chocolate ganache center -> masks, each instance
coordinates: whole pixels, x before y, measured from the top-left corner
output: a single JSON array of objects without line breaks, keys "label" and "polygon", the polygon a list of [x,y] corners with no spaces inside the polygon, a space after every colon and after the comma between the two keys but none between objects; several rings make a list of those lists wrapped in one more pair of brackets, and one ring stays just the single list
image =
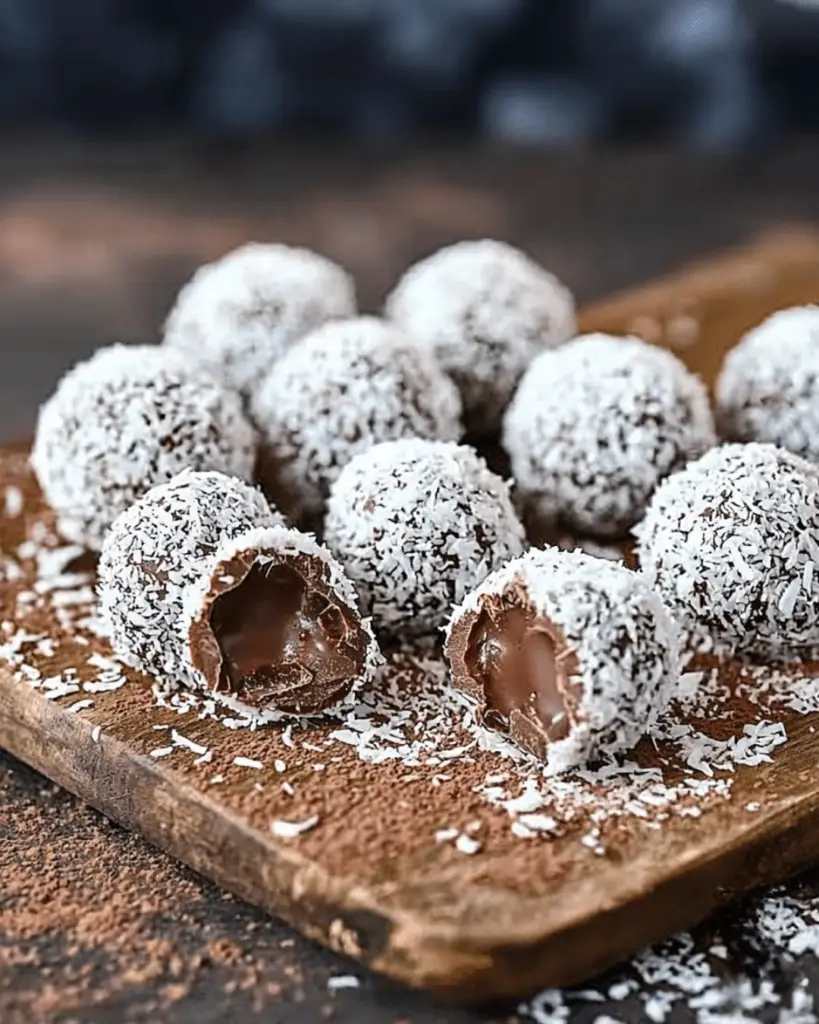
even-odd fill
[{"label": "chocolate ganache center", "polygon": [[222,656],[218,685],[254,705],[296,714],[320,712],[341,699],[361,672],[366,648],[360,624],[348,609],[333,599],[326,589],[308,581],[293,563],[261,564],[253,564],[239,585],[215,597],[210,612],[210,629]]},{"label": "chocolate ganache center", "polygon": [[564,647],[554,624],[541,617],[534,618],[518,605],[483,610],[472,627],[468,640],[465,663],[470,675],[483,686],[485,706],[484,717],[487,725],[510,733],[510,718],[517,712],[539,723],[547,742],[555,742],[567,737],[571,727],[570,708],[566,699],[570,685],[568,660],[560,655]]}]

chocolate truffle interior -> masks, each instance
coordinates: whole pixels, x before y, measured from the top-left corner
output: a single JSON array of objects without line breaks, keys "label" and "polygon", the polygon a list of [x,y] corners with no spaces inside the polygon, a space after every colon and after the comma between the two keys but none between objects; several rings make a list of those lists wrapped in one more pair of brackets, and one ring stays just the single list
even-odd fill
[{"label": "chocolate truffle interior", "polygon": [[571,728],[570,678],[573,661],[555,625],[544,618],[535,616],[526,608],[514,604],[488,607],[481,611],[469,633],[465,661],[467,671],[483,688],[485,725],[507,733],[514,733],[513,720],[517,712],[536,725],[548,743],[566,738]]},{"label": "chocolate truffle interior", "polygon": [[326,586],[300,572],[295,560],[267,565],[254,564],[238,585],[214,598],[210,613],[210,629],[221,654],[220,687],[255,705],[297,714],[319,712],[343,697],[363,670],[367,639],[354,613],[333,597]]}]

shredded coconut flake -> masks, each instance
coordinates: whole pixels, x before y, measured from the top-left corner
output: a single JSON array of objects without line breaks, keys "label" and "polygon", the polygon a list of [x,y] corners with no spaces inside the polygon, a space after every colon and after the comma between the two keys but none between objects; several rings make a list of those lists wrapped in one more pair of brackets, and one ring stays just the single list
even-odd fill
[{"label": "shredded coconut flake", "polygon": [[328,990],[332,992],[345,989],[356,989],[360,987],[360,981],[356,976],[350,975],[343,975],[330,978],[327,983]]},{"label": "shredded coconut flake", "polygon": [[242,756],[237,756],[233,758],[233,764],[241,767],[245,767],[255,769],[262,769],[265,765],[260,761]]},{"label": "shredded coconut flake", "polygon": [[318,825],[320,819],[318,815],[314,815],[302,821],[295,821],[276,820],[271,825],[271,830],[274,835],[280,838],[293,838],[313,829]]},{"label": "shredded coconut flake", "polygon": [[482,846],[480,842],[465,834],[460,834],[455,842],[455,847],[462,853],[469,855],[475,855],[481,850]]}]

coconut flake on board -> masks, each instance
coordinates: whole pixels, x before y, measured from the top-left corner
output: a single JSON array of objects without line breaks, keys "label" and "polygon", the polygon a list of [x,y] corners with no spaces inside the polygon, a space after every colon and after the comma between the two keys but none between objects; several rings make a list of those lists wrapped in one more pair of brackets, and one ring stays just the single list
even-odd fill
[{"label": "coconut flake on board", "polygon": [[[359,694],[334,727],[290,723],[280,732],[282,745],[291,749],[294,768],[302,751],[321,749],[324,764],[348,750],[370,765],[397,764],[430,780],[456,778],[462,766],[479,775],[474,791],[484,803],[487,820],[500,812],[508,817],[510,829],[520,842],[547,842],[560,835],[589,836],[589,855],[605,844],[607,824],[626,820],[630,827],[656,827],[673,816],[697,816],[730,797],[736,773],[775,759],[787,735],[779,716],[819,713],[819,679],[763,666],[744,668],[733,693],[747,705],[740,722],[733,718],[714,663],[689,669],[656,739],[658,748],[651,767],[631,758],[545,780],[541,766],[496,735],[476,730],[471,710],[451,694],[444,662],[432,654],[404,651],[380,669],[374,687]],[[731,939],[702,941],[683,935],[634,959],[620,978],[610,978],[598,989],[548,991],[523,1004],[521,1012],[535,1022],[570,1019],[576,1007],[600,1000],[623,1004],[623,1018],[663,1021],[682,1006],[697,1024],[774,1021],[778,1024],[817,1024],[812,997],[803,986],[724,978],[724,958],[711,950],[731,949]],[[59,629],[49,636],[18,628],[10,619],[0,624],[0,658],[21,681],[68,706],[100,687],[128,686],[122,662],[86,647],[96,615],[95,601],[88,599],[91,575],[67,571],[78,553],[41,525],[17,550],[23,580],[36,568],[38,585],[14,584],[20,620],[34,608],[55,618]],[[748,903],[742,926],[788,965],[805,956],[819,956],[819,898],[804,898],[788,890],[775,889]],[[251,755],[253,731],[271,726],[269,717],[250,714],[202,693],[156,691],[156,704],[180,723],[211,717],[231,732],[245,731]],[[315,829],[320,819],[314,815],[278,818],[270,827],[279,835],[297,836]],[[179,724],[166,734],[175,740],[151,752],[161,760],[188,746],[192,754],[207,748],[186,739],[187,727]],[[65,629],[71,637],[74,666],[65,669]],[[461,824],[447,842],[473,838]],[[275,776],[280,766],[272,761],[258,774]],[[76,600],[54,599],[55,594],[78,592]],[[496,755],[482,772],[487,750]],[[91,737],[98,743],[102,731],[95,725]],[[214,785],[225,778],[219,771],[211,779]]]}]

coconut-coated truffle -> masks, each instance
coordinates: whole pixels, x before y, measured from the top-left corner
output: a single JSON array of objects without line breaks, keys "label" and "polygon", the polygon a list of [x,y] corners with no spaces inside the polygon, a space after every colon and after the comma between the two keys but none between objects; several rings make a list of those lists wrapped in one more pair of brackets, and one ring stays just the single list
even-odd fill
[{"label": "coconut-coated truffle", "polygon": [[291,528],[276,526],[253,530],[226,540],[203,567],[201,574],[185,593],[182,626],[185,651],[201,686],[221,693],[238,705],[257,711],[297,716],[337,711],[355,692],[372,679],[382,659],[369,620],[361,618],[354,589],[336,559],[310,535]]},{"label": "coconut-coated truffle", "polygon": [[670,699],[679,677],[680,651],[677,630],[659,595],[637,574],[616,563],[554,548],[530,551],[494,572],[456,608],[447,631],[446,653],[451,665],[453,686],[475,702],[478,724],[506,735],[521,748],[544,762],[551,774],[626,752],[654,725]]},{"label": "coconut-coated truffle", "polygon": [[524,531],[511,503],[506,482],[491,472],[473,449],[451,443],[411,439],[382,443],[349,461],[330,490],[324,538],[357,587],[365,610],[372,614],[376,627],[388,633],[430,634],[444,625],[453,606],[490,573],[524,550]]},{"label": "coconut-coated truffle", "polygon": [[164,332],[164,343],[183,352],[189,359],[203,362],[216,369],[225,382],[249,397],[256,384],[295,341],[328,320],[356,314],[355,288],[351,276],[334,262],[310,250],[279,244],[247,243],[210,264],[201,267],[181,291],[167,319]]},{"label": "coconut-coated truffle", "polygon": [[659,486],[637,531],[640,567],[647,580],[660,592],[675,618],[693,638],[711,640],[716,648],[736,653],[775,657],[814,651],[819,645],[819,472],[812,464],[770,444],[729,444],[716,448]]},{"label": "coconut-coated truffle", "polygon": [[674,355],[635,338],[592,334],[578,338],[557,351],[544,352],[529,366],[504,420],[503,444],[509,456],[518,491],[532,516],[542,525],[557,523],[572,530],[604,537],[622,536],[638,520],[659,481],[711,447],[717,441],[705,387]]},{"label": "coconut-coated truffle", "polygon": [[575,331],[575,303],[569,290],[554,276],[517,249],[497,240],[457,242],[418,262],[406,272],[386,301],[386,313],[420,344],[430,348],[461,390],[467,429],[477,434],[492,434],[498,429],[501,417],[522,374],[537,353],[565,342]]},{"label": "coconut-coated truffle", "polygon": [[726,357],[716,388],[718,429],[721,435],[730,441],[755,441],[773,443],[819,465],[819,306],[804,306],[778,311],[748,333]]},{"label": "coconut-coated truffle", "polygon": [[98,568],[98,590],[100,613],[115,651],[131,664],[170,685],[198,685],[199,679],[191,671],[180,627],[185,590],[200,577],[202,566],[226,540],[255,529],[283,524],[282,516],[269,505],[260,491],[241,480],[220,473],[183,471],[168,483],[152,488],[115,520],[104,541]]},{"label": "coconut-coated truffle", "polygon": [[435,440],[457,441],[461,436],[460,401],[457,389],[429,352],[410,341],[398,328],[372,316],[326,324],[289,349],[258,390],[251,412],[260,431],[264,450],[264,485],[276,503],[294,516],[320,514],[330,485],[350,458],[380,442],[415,436]]},{"label": "coconut-coated truffle", "polygon": [[158,346],[113,346],[101,350],[69,372],[40,411],[31,462],[46,499],[57,514],[59,530],[66,539],[99,551],[106,531],[121,512],[153,486],[168,481],[184,469],[211,470],[251,480],[257,451],[256,433],[245,416],[238,396],[201,370],[193,371],[178,353]]}]

